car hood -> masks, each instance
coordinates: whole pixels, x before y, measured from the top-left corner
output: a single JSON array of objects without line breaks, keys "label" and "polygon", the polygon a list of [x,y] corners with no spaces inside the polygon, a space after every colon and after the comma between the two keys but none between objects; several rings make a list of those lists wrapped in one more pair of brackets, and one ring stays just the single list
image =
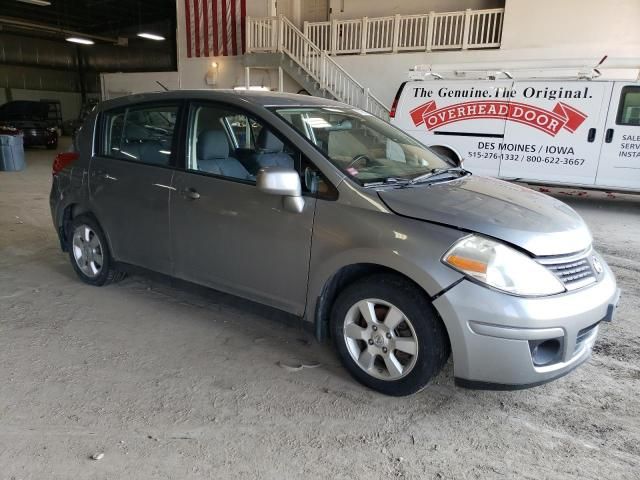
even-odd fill
[{"label": "car hood", "polygon": [[581,251],[591,246],[592,238],[588,228],[580,216],[569,206],[551,197],[524,187],[500,180],[470,175],[453,181],[416,185],[411,187],[379,190],[378,194],[385,204],[397,214],[447,225],[497,238],[522,248],[536,256],[559,255]]}]

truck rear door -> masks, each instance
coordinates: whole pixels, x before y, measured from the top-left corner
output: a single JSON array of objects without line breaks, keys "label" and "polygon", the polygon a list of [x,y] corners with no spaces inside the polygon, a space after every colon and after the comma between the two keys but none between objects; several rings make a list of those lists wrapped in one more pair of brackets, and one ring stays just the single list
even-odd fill
[{"label": "truck rear door", "polygon": [[503,154],[500,170],[500,178],[519,179],[564,185],[591,186],[595,184],[601,145],[604,137],[605,118],[613,84],[609,82],[577,81],[515,81],[507,119],[503,144],[501,148]]},{"label": "truck rear door", "polygon": [[615,82],[606,121],[604,138],[596,180],[596,185],[605,187],[640,190],[640,84],[628,82]]}]

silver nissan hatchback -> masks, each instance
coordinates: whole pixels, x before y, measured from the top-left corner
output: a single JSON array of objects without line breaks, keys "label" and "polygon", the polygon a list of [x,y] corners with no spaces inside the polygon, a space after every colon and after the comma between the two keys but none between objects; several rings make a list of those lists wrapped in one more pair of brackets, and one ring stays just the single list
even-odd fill
[{"label": "silver nissan hatchback", "polygon": [[425,387],[452,355],[456,383],[465,387],[509,389],[539,385],[564,375],[589,358],[601,321],[611,321],[619,295],[613,273],[593,247],[591,234],[581,217],[561,201],[510,183],[474,175],[443,158],[398,129],[360,109],[326,99],[286,94],[221,91],[177,91],[131,96],[104,102],[87,118],[70,152],[59,155],[54,162],[50,202],[55,229],[77,275],[88,284],[103,285],[123,278],[125,265],[131,264],[237,295],[298,315],[320,340],[331,338],[346,369],[362,384],[389,395],[408,395]]}]

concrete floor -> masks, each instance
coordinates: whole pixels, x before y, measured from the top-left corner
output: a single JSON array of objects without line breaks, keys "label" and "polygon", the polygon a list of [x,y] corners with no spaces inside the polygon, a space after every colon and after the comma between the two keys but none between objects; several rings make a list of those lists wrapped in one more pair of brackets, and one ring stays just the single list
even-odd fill
[{"label": "concrete floor", "polygon": [[[402,478],[471,479],[475,478],[640,479],[640,197],[553,190],[553,194],[573,205],[585,218],[594,232],[595,244],[615,271],[623,294],[615,323],[602,327],[593,358],[579,370],[551,384],[525,391],[509,392],[469,391],[453,387],[451,363],[428,389],[411,397],[399,399],[381,396],[358,385],[344,371],[330,348],[313,342],[300,331],[273,320],[274,312],[212,291],[140,274],[103,289],[81,284],[57,244],[48,209],[52,153],[30,149],[25,173],[0,173],[0,479],[267,478]],[[297,360],[320,361],[321,367],[291,373],[277,363]],[[99,462],[89,459],[94,453],[105,453]]]}]

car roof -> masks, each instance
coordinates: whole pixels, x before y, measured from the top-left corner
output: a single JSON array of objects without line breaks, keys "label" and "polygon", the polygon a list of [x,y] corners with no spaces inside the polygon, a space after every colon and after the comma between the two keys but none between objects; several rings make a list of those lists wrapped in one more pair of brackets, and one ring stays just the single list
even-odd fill
[{"label": "car roof", "polygon": [[348,105],[329,99],[307,95],[275,92],[233,90],[229,89],[209,90],[175,90],[163,92],[144,93],[125,96],[105,101],[100,104],[100,110],[109,109],[143,102],[171,100],[206,100],[231,101],[239,104],[244,102],[263,107],[272,106],[335,106],[348,107]]}]

